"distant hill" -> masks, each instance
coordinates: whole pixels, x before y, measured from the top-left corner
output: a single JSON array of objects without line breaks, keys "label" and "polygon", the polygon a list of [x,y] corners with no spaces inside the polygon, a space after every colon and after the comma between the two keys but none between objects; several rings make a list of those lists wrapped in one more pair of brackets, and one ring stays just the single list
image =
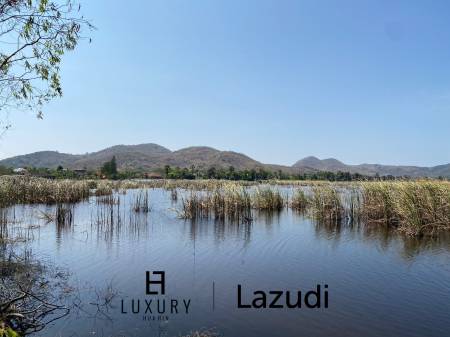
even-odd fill
[{"label": "distant hill", "polygon": [[322,160],[312,156],[301,159],[292,166],[299,169],[309,169],[321,171],[328,171],[335,172],[340,171],[345,172],[358,173],[366,175],[373,175],[377,174],[382,175],[421,177],[437,177],[441,176],[450,177],[450,164],[443,165],[432,167],[404,166],[383,165],[377,164],[371,164],[349,165],[343,163],[336,159],[332,158],[324,159]]},{"label": "distant hill", "polygon": [[232,166],[239,170],[250,169],[264,167],[264,164],[240,153],[228,151],[221,151],[208,147],[189,147],[173,152],[168,149],[156,144],[142,144],[138,145],[118,145],[96,152],[83,155],[75,155],[67,154],[51,151],[38,152],[6,159],[0,161],[0,165],[13,168],[31,166],[36,167],[55,168],[60,165],[64,167],[75,169],[85,168],[88,169],[95,169],[101,167],[103,163],[110,160],[115,155],[119,169],[143,169],[152,170],[164,167],[165,165],[178,166],[184,168],[194,166],[201,169],[212,167],[222,167],[226,168]]},{"label": "distant hill", "polygon": [[365,175],[384,175],[422,177],[436,177],[441,176],[450,177],[450,164],[431,167],[403,166],[397,166],[374,164],[348,165],[334,158],[320,159],[311,156],[300,160],[292,166],[286,166],[271,164],[264,164],[243,154],[231,151],[221,151],[210,147],[200,146],[184,148],[176,151],[172,151],[160,145],[149,143],[151,144],[128,145],[118,145],[95,152],[82,155],[65,154],[54,151],[43,151],[1,160],[0,165],[13,168],[26,167],[56,168],[60,165],[67,168],[76,169],[97,169],[115,155],[119,169],[132,169],[153,170],[162,168],[166,165],[190,168],[193,164],[198,169],[206,169],[210,167],[225,168],[232,166],[237,170],[264,168],[268,170],[285,172],[289,174],[322,171],[359,173]]},{"label": "distant hill", "polygon": [[74,162],[83,156],[61,153],[54,151],[42,151],[24,155],[18,156],[5,159],[0,161],[0,165],[8,167],[16,168],[21,167],[42,167],[55,168],[60,165],[66,167],[70,165]]},{"label": "distant hill", "polygon": [[77,169],[81,168],[94,169],[98,168],[108,161],[115,155],[119,169],[136,169],[140,168],[144,169],[159,168],[162,163],[161,159],[171,154],[173,152],[166,148],[156,144],[141,144],[137,145],[118,145],[85,155],[69,164],[67,167]]}]

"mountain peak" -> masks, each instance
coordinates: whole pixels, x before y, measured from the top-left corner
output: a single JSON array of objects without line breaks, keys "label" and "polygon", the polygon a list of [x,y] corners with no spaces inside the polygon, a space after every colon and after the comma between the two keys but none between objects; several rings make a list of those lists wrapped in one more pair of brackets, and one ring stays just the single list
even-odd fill
[{"label": "mountain peak", "polygon": [[177,166],[183,168],[194,166],[200,169],[206,169],[210,167],[225,168],[232,166],[237,170],[254,169],[263,168],[275,171],[281,170],[292,174],[322,171],[359,173],[365,175],[385,175],[419,177],[437,177],[441,176],[450,177],[450,164],[433,167],[399,166],[375,164],[348,165],[334,158],[320,159],[314,156],[308,156],[296,162],[292,167],[264,164],[238,152],[228,151],[222,151],[206,146],[197,146],[187,147],[173,152],[166,148],[154,143],[146,143],[135,145],[117,145],[95,152],[82,155],[76,155],[51,151],[42,151],[1,160],[0,165],[13,168],[24,167],[55,168],[60,165],[67,168],[77,168],[98,169],[115,155],[119,169],[139,170],[154,170],[161,169],[166,165]]}]

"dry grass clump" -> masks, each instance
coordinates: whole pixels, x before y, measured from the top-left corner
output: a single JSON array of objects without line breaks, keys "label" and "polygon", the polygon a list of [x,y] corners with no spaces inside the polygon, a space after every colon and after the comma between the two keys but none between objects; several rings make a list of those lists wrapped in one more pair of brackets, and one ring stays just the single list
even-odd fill
[{"label": "dry grass clump", "polygon": [[342,220],[344,216],[345,210],[343,205],[338,191],[336,187],[330,184],[326,185],[312,187],[311,207],[312,213],[315,219],[319,221],[330,222],[338,222]]},{"label": "dry grass clump", "polygon": [[308,208],[310,204],[310,200],[309,199],[303,190],[299,188],[294,191],[289,206],[293,209],[297,211],[304,211]]},{"label": "dry grass clump", "polygon": [[41,178],[17,176],[5,176],[0,178],[0,205],[5,206],[16,204],[33,203],[43,203],[48,204],[77,202],[85,199],[89,197],[89,183],[86,181],[62,180],[52,180]]},{"label": "dry grass clump", "polygon": [[142,181],[146,184],[150,184],[155,187],[161,187],[167,190],[180,189],[199,191],[214,191],[218,189],[222,189],[231,186],[240,187],[244,187],[253,186],[259,184],[259,182],[253,181],[235,181],[212,179],[199,179],[195,180],[159,180],[154,182],[152,181]]},{"label": "dry grass clump", "polygon": [[365,183],[362,185],[363,195],[363,215],[368,223],[379,223],[390,225],[398,226],[399,230],[411,235],[417,235],[432,234],[443,229],[450,229],[450,184],[447,182],[425,181],[416,181],[414,182],[388,182]]},{"label": "dry grass clump", "polygon": [[362,184],[363,198],[363,213],[365,220],[369,223],[382,223],[392,225],[397,223],[398,219],[396,219],[394,206],[395,204],[394,195],[392,191],[396,183],[374,182]]},{"label": "dry grass clump", "polygon": [[228,219],[234,221],[241,221],[239,220],[249,221],[251,217],[251,199],[249,193],[243,188],[232,184],[228,184],[223,188],[205,192],[198,192],[191,191],[188,197],[182,199],[182,208],[179,213],[181,217],[186,219],[207,218],[213,217],[218,220]]},{"label": "dry grass clump", "polygon": [[227,218],[234,221],[240,221],[242,220],[247,221],[251,219],[251,200],[250,195],[245,188],[230,184],[226,186],[223,190],[215,190],[210,197],[210,201],[215,218],[223,220]]},{"label": "dry grass clump", "polygon": [[187,219],[209,218],[211,213],[210,212],[210,202],[208,196],[201,194],[197,192],[191,191],[190,195],[186,198],[182,198],[182,208],[178,215],[182,218]]},{"label": "dry grass clump", "polygon": [[114,182],[106,181],[101,181],[96,184],[96,187],[94,191],[95,196],[105,196],[112,195],[115,188],[118,188],[118,186],[113,186],[115,185]]},{"label": "dry grass clump", "polygon": [[280,211],[285,207],[285,201],[279,190],[271,189],[273,188],[258,188],[252,196],[252,207],[259,210]]}]

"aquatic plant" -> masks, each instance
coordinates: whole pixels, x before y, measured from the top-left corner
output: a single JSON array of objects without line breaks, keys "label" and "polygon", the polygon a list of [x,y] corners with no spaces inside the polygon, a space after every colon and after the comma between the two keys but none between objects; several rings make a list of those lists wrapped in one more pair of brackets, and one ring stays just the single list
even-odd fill
[{"label": "aquatic plant", "polygon": [[432,234],[440,230],[446,229],[450,229],[450,184],[447,182],[425,181],[391,182],[364,183],[362,186],[363,199],[362,211],[365,218],[368,223],[381,223],[386,225],[395,226],[401,231],[411,235],[417,235]]},{"label": "aquatic plant", "polygon": [[136,212],[148,213],[150,211],[149,202],[149,197],[148,190],[140,190],[136,195],[134,200],[133,209]]},{"label": "aquatic plant", "polygon": [[309,207],[310,203],[310,201],[303,189],[299,188],[297,188],[293,193],[290,203],[290,207],[295,210],[300,211],[304,211]]},{"label": "aquatic plant", "polygon": [[174,189],[171,189],[171,200],[173,201],[177,201],[178,199],[178,193],[176,188],[172,188]]},{"label": "aquatic plant", "polygon": [[285,201],[279,190],[274,189],[272,188],[267,187],[263,188],[257,188],[252,197],[252,207],[259,210],[278,211],[282,210],[285,205]]},{"label": "aquatic plant", "polygon": [[58,228],[64,228],[69,227],[73,224],[74,218],[74,206],[69,204],[57,204],[56,208],[55,221],[56,224]]},{"label": "aquatic plant", "polygon": [[312,191],[311,204],[313,217],[319,221],[334,222],[338,222],[342,220],[344,215],[344,208],[339,194],[336,187],[330,184],[319,186],[313,186]]},{"label": "aquatic plant", "polygon": [[17,176],[4,176],[0,178],[0,206],[7,206],[15,204],[28,203],[40,203],[51,204],[58,203],[77,202],[85,199],[89,197],[89,185],[87,181],[65,180],[52,180],[41,178]]},{"label": "aquatic plant", "polygon": [[115,196],[111,194],[112,195],[103,196],[96,198],[97,205],[98,204],[102,204],[115,205],[119,205],[120,203],[120,198],[119,196]]}]

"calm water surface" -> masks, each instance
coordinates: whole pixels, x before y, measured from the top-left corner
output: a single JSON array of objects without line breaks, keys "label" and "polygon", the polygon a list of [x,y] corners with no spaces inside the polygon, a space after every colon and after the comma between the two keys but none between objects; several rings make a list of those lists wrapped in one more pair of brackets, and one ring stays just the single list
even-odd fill
[{"label": "calm water surface", "polygon": [[[57,229],[54,223],[43,226],[34,232],[34,239],[29,245],[37,256],[70,272],[70,282],[77,288],[76,299],[84,302],[84,310],[72,310],[70,315],[47,327],[40,336],[177,336],[202,328],[214,329],[223,336],[244,337],[281,336],[343,336],[347,337],[358,336],[450,336],[450,239],[443,237],[431,240],[408,239],[390,232],[363,226],[327,226],[315,224],[307,218],[289,210],[276,214],[256,214],[252,224],[217,223],[212,220],[194,223],[179,219],[174,209],[180,206],[170,200],[170,192],[156,189],[150,191],[151,213],[136,215],[128,208],[137,191],[128,191],[127,195],[122,195],[119,210],[122,222],[113,226],[99,226],[96,222],[101,215],[95,199],[76,205],[74,226]],[[329,284],[329,309],[274,309],[258,310],[237,308],[237,284],[242,284],[247,295],[256,290],[310,290],[318,284]],[[121,314],[121,300],[148,299],[145,293],[145,274],[146,270],[162,270],[166,272],[166,298],[191,298],[190,314],[169,315],[169,321],[143,321],[143,314]],[[45,206],[15,206],[16,217],[26,223],[38,223],[39,210],[53,210]],[[117,293],[109,307],[97,312],[91,303],[110,284]],[[215,301],[213,310],[213,281],[215,285]]]}]

